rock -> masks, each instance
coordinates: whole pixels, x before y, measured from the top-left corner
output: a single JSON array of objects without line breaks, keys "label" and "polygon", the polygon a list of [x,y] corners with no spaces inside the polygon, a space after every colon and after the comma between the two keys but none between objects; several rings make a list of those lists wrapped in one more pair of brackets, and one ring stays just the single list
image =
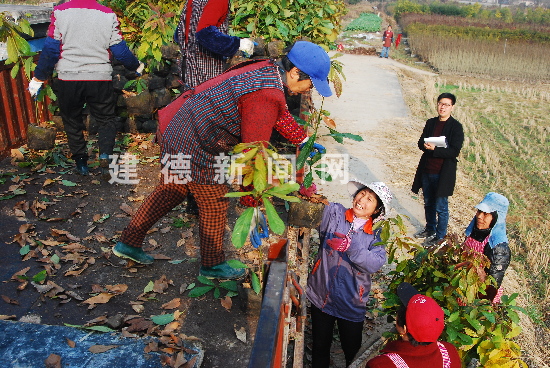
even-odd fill
[{"label": "rock", "polygon": [[56,131],[55,129],[39,127],[29,123],[27,131],[27,148],[35,150],[49,150],[53,148],[55,144]]},{"label": "rock", "polygon": [[117,314],[114,316],[110,316],[112,317],[107,318],[106,322],[107,326],[113,329],[120,329],[124,322],[124,318],[121,314]]},{"label": "rock", "polygon": [[144,122],[143,123],[141,127],[141,132],[146,133],[154,133],[157,131],[157,127],[158,123],[156,120],[148,120]]},{"label": "rock", "polygon": [[147,82],[149,90],[152,91],[165,87],[165,80],[164,78],[154,74],[148,76]]},{"label": "rock", "polygon": [[171,74],[165,78],[165,87],[169,89],[177,89],[181,86],[180,79],[177,75]]},{"label": "rock", "polygon": [[151,94],[154,100],[154,106],[157,108],[163,107],[167,105],[172,101],[172,97],[168,89],[164,88],[163,88],[152,91]]},{"label": "rock", "polygon": [[54,123],[55,128],[59,131],[64,131],[64,127],[62,119],[62,117],[58,115],[54,115],[53,117],[52,115],[52,120]]},{"label": "rock", "polygon": [[253,40],[256,44],[255,43],[254,49],[253,56],[261,56],[266,57],[267,53],[266,52],[266,43],[264,39],[259,37],[258,37]]},{"label": "rock", "polygon": [[115,74],[113,77],[113,87],[116,92],[120,93],[124,88],[124,87],[128,81],[128,79],[123,75],[119,74]]},{"label": "rock", "polygon": [[154,99],[152,95],[148,91],[144,91],[138,95],[132,96],[125,96],[125,100],[129,115],[144,115],[151,114],[154,108]]},{"label": "rock", "polygon": [[285,46],[284,42],[280,40],[275,40],[277,41],[272,41],[268,43],[267,48],[269,58],[277,58],[282,55],[283,55],[283,51],[285,47]]},{"label": "rock", "polygon": [[170,44],[172,45],[165,45],[161,46],[161,50],[162,58],[165,59],[176,59],[180,56],[180,51],[179,46],[175,44]]}]

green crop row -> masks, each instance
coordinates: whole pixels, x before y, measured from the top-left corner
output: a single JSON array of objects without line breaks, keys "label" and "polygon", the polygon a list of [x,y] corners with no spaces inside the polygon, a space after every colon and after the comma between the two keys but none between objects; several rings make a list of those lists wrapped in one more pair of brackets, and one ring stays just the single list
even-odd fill
[{"label": "green crop row", "polygon": [[381,27],[382,19],[375,14],[371,13],[361,13],[361,15],[350,23],[345,29],[345,31],[354,31],[375,32],[380,31]]}]

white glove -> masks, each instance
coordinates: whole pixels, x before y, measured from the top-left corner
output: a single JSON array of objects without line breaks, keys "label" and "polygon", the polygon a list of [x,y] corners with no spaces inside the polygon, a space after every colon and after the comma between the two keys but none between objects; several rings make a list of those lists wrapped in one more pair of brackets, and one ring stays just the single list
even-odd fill
[{"label": "white glove", "polygon": [[140,61],[139,64],[139,65],[135,72],[136,72],[137,75],[140,76],[144,73],[143,72],[145,65],[144,63]]},{"label": "white glove", "polygon": [[254,50],[254,42],[248,38],[241,38],[240,41],[240,45],[239,50],[245,53],[247,57],[252,55]]},{"label": "white glove", "polygon": [[29,83],[28,89],[30,93],[31,97],[35,97],[39,92],[44,82],[42,81],[40,81],[33,77]]}]

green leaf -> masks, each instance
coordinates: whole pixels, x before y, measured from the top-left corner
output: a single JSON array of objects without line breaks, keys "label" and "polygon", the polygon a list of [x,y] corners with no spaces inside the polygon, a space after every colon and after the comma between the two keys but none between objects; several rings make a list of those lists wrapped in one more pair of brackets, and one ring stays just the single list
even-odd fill
[{"label": "green leaf", "polygon": [[172,313],[168,314],[166,314],[151,316],[151,319],[155,324],[160,325],[165,325],[173,321],[174,321],[174,314]]},{"label": "green leaf", "polygon": [[149,282],[144,289],[144,293],[148,293],[152,291],[153,291],[154,287],[154,283],[153,281],[149,281]]},{"label": "green leaf", "polygon": [[304,187],[309,188],[313,182],[313,176],[312,171],[309,171],[306,175],[303,183]]},{"label": "green leaf", "polygon": [[261,285],[260,280],[257,274],[253,272],[252,274],[251,272],[251,281],[253,290],[257,293],[255,294],[260,294],[261,290]]},{"label": "green leaf", "polygon": [[59,256],[56,254],[55,254],[51,256],[50,260],[55,264],[59,264],[60,260]]},{"label": "green leaf", "polygon": [[199,275],[197,278],[201,283],[212,286],[215,286],[215,283],[210,279],[204,276]]},{"label": "green leaf", "polygon": [[265,190],[267,186],[267,171],[266,164],[264,160],[263,156],[260,152],[260,154],[256,155],[255,162],[254,178],[253,181],[255,190],[261,192]]},{"label": "green leaf", "polygon": [[216,287],[214,290],[214,298],[216,299],[220,298],[221,294],[220,289]]},{"label": "green leaf", "polygon": [[61,181],[62,185],[72,187],[77,186],[78,184],[68,180],[63,180]]},{"label": "green leaf", "polygon": [[298,183],[291,182],[293,183],[287,182],[289,183],[284,183],[282,184],[269,189],[270,194],[271,193],[278,193],[287,194],[296,191],[301,187]]},{"label": "green leaf", "polygon": [[285,229],[285,225],[284,223],[278,214],[274,206],[269,200],[265,200],[264,203],[265,208],[269,227],[273,232],[279,235],[283,233]]},{"label": "green leaf", "polygon": [[30,246],[31,245],[27,244],[21,248],[19,252],[20,252],[20,255],[24,255],[23,256],[29,253],[30,251]]},{"label": "green leaf", "polygon": [[16,78],[20,68],[20,64],[19,63],[15,63],[10,73],[11,78],[14,79]]},{"label": "green leaf", "polygon": [[228,260],[226,261],[230,267],[235,268],[248,268],[248,266],[240,261],[235,259],[231,259],[233,260]]},{"label": "green leaf", "polygon": [[72,324],[64,323],[65,326],[76,328],[84,329],[101,332],[113,332],[116,331],[106,326],[90,326],[76,325]]},{"label": "green leaf", "polygon": [[233,245],[237,248],[241,248],[244,244],[250,231],[250,229],[253,213],[254,215],[254,208],[251,207],[246,209],[239,217],[236,222],[232,234],[232,241]]},{"label": "green leaf", "polygon": [[237,282],[234,280],[227,280],[229,281],[220,282],[219,286],[227,290],[237,292],[238,288],[237,287]]},{"label": "green leaf", "polygon": [[196,287],[191,290],[188,295],[189,297],[193,297],[194,298],[202,296],[211,290],[214,289],[214,286],[203,286],[201,287]]},{"label": "green leaf", "polygon": [[32,281],[39,283],[45,280],[47,276],[47,274],[46,270],[43,270],[32,277]]},{"label": "green leaf", "polygon": [[196,285],[195,283],[192,283],[188,285],[186,289],[187,290],[193,289]]},{"label": "green leaf", "polygon": [[236,296],[239,295],[238,292],[232,291],[228,291],[226,295],[227,296],[231,298]]}]

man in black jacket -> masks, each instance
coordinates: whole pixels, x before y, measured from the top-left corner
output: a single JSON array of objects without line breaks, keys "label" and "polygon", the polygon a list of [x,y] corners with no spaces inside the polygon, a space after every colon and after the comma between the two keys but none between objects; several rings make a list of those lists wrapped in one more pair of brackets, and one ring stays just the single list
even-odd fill
[{"label": "man in black jacket", "polygon": [[[426,223],[425,229],[415,235],[415,237],[425,239],[424,246],[431,246],[436,244],[446,236],[449,215],[448,210],[448,197],[453,194],[456,180],[457,158],[463,145],[464,137],[462,125],[451,116],[457,98],[452,93],[442,93],[437,100],[438,117],[428,119],[418,142],[419,149],[423,151],[416,173],[412,187],[413,193],[418,193],[421,188],[423,192]],[[426,142],[426,138],[434,137],[444,137],[443,144]]]}]

